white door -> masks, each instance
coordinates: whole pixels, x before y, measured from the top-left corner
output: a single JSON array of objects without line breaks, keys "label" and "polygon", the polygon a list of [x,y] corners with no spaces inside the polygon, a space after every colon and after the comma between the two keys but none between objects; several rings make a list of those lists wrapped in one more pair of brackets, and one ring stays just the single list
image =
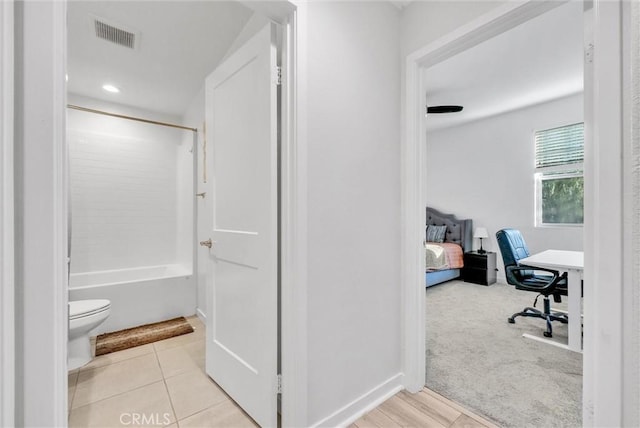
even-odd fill
[{"label": "white door", "polygon": [[215,70],[206,80],[206,125],[209,163],[213,184],[213,229],[211,233],[213,245],[210,251],[210,276],[208,286],[206,372],[262,427],[275,427],[277,423],[278,270],[278,172],[276,30],[275,24],[269,24]]}]

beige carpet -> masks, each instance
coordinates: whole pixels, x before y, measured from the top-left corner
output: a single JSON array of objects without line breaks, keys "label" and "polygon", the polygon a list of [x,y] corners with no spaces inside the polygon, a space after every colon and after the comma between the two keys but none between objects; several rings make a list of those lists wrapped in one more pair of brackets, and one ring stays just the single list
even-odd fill
[{"label": "beige carpet", "polygon": [[109,333],[98,335],[96,339],[96,348],[95,355],[97,356],[119,351],[138,346],[193,332],[195,330],[183,316],[169,320],[145,325]]},{"label": "beige carpet", "polygon": [[[444,396],[505,427],[581,427],[582,354],[521,337],[525,332],[542,337],[545,326],[544,320],[531,318],[516,318],[516,324],[507,324],[507,317],[533,304],[535,293],[516,290],[512,286],[496,283],[488,287],[460,281],[452,281],[426,289],[427,348],[426,386]],[[567,326],[554,322],[554,340],[567,343]],[[566,308],[566,297],[561,305],[551,303],[554,308]],[[539,298],[538,309],[543,306]]]}]

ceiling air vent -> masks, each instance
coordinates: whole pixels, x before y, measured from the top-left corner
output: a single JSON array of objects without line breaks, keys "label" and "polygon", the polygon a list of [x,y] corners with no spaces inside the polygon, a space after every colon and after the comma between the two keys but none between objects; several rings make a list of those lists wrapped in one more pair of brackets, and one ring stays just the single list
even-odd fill
[{"label": "ceiling air vent", "polygon": [[95,17],[93,18],[95,33],[96,37],[132,49],[136,49],[137,33],[120,28],[112,23],[107,23],[106,20]]}]

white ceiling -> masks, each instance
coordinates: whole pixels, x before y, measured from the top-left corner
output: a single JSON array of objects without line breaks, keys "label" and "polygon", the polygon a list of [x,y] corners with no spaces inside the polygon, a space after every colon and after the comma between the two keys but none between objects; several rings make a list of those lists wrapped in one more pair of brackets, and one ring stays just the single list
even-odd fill
[{"label": "white ceiling", "polygon": [[583,88],[583,31],[582,2],[571,1],[508,31],[431,67],[424,71],[428,105],[464,105],[464,110],[460,113],[428,115],[427,130],[435,130],[483,118],[581,92]]},{"label": "white ceiling", "polygon": [[[208,75],[221,60],[252,14],[250,9],[236,1],[144,1],[70,1],[68,8],[68,89],[72,93],[169,114],[182,115]],[[582,91],[582,1],[568,3],[425,70],[428,105],[459,104],[465,106],[462,113],[430,116],[426,127],[431,130],[452,126]],[[139,47],[133,50],[96,38],[93,26],[93,16],[140,33]],[[120,94],[111,94],[100,89],[104,83],[110,83],[122,89]]]},{"label": "white ceiling", "polygon": [[392,4],[400,10],[402,10],[410,4],[413,0],[389,0]]},{"label": "white ceiling", "polygon": [[[68,90],[72,93],[169,114],[182,115],[204,82],[204,78],[216,67],[251,16],[252,11],[241,3],[232,1],[70,1],[68,8]],[[129,31],[141,33],[138,48],[134,50],[97,38],[93,26],[92,15],[102,18],[112,25],[118,25]],[[101,90],[104,83],[110,83],[121,89],[120,94],[111,94]]]}]

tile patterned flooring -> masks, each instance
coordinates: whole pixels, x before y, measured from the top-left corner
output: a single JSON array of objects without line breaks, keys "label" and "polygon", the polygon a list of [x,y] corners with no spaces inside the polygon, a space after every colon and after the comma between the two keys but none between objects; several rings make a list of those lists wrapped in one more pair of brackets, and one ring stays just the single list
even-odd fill
[{"label": "tile patterned flooring", "polygon": [[[197,317],[189,317],[189,321],[195,329],[193,333],[97,357],[87,365],[69,373],[69,427],[167,426],[171,428],[206,427],[241,428],[258,426],[205,374],[205,327]],[[469,412],[460,406],[433,392],[426,389],[417,394],[399,393],[353,423],[350,428],[442,427],[451,428],[496,428],[493,424]]]},{"label": "tile patterned flooring", "polygon": [[87,365],[69,373],[69,427],[160,426],[183,427],[256,427],[255,423],[205,374],[205,328],[197,317],[190,317],[189,321],[195,329],[193,333],[97,357]]}]

